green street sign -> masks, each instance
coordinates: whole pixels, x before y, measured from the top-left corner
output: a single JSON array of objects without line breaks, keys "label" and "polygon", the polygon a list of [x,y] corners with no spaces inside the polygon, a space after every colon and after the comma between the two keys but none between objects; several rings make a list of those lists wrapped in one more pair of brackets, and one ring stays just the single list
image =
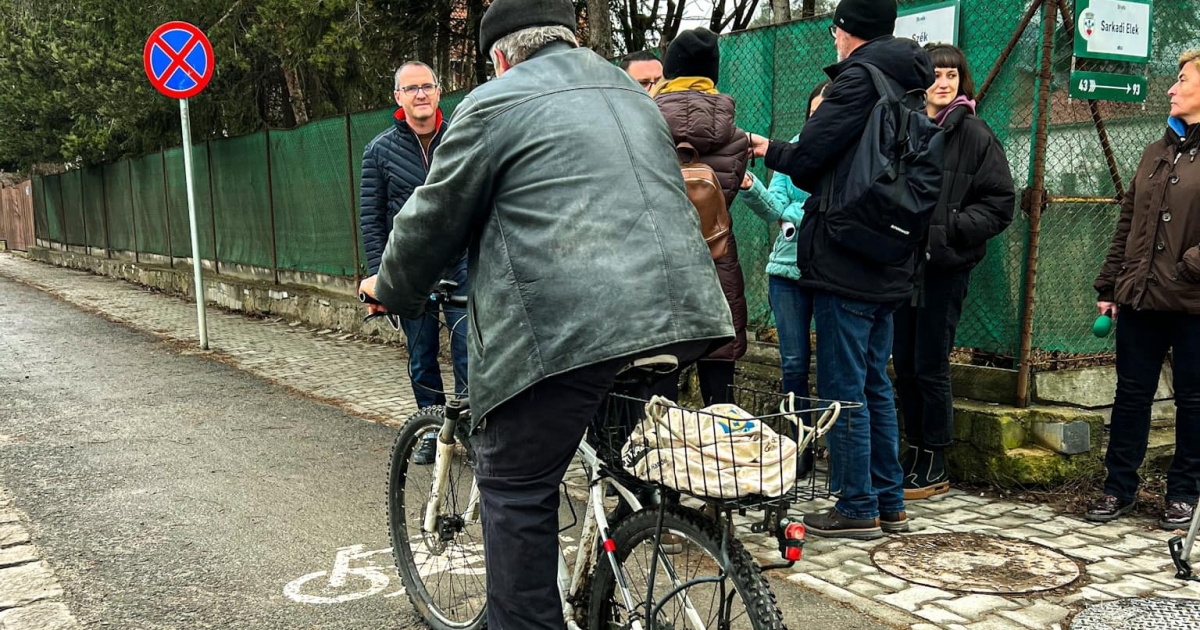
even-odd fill
[{"label": "green street sign", "polygon": [[1134,103],[1144,103],[1147,96],[1148,83],[1146,77],[1132,75],[1079,71],[1072,71],[1070,79],[1070,97],[1076,99],[1114,101]]},{"label": "green street sign", "polygon": [[1074,55],[1078,58],[1083,58],[1146,63],[1150,56],[1152,21],[1152,0],[1075,0],[1076,11],[1074,47]]}]

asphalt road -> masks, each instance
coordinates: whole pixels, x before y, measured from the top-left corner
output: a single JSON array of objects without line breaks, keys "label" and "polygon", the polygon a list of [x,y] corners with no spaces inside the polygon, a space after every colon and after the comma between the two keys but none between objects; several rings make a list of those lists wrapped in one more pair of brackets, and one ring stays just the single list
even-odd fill
[{"label": "asphalt road", "polygon": [[[395,431],[295,394],[263,380],[85,312],[34,289],[0,277],[0,485],[10,491],[15,506],[29,515],[32,539],[61,582],[70,611],[87,627],[142,628],[421,628],[400,590],[388,553],[370,554],[387,548],[384,484],[389,450]],[[885,628],[848,609],[783,582],[773,582],[792,628],[853,630]],[[331,588],[328,577],[340,548],[358,556],[343,587]],[[369,575],[387,576],[387,588],[373,588]]]}]

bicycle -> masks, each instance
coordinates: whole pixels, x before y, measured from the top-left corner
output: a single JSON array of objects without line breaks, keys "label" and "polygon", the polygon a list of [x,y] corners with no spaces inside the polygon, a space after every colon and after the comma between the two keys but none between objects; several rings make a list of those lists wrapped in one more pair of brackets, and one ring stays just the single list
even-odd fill
[{"label": "bicycle", "polygon": [[[724,628],[780,629],[786,626],[762,570],[790,567],[802,557],[804,526],[786,517],[795,493],[794,463],[780,459],[780,470],[793,469],[791,484],[775,497],[759,496],[749,492],[715,492],[718,498],[699,494],[708,481],[689,482],[687,469],[645,480],[628,473],[630,429],[642,421],[642,413],[689,414],[701,425],[732,427],[730,417],[684,408],[659,398],[638,398],[649,385],[678,370],[677,358],[665,355],[632,361],[622,373],[597,422],[577,450],[578,471],[586,480],[587,501],[577,545],[560,545],[558,584],[567,628],[691,629]],[[486,605],[479,495],[472,472],[474,457],[466,431],[471,422],[468,396],[449,397],[445,408],[427,408],[411,417],[396,438],[389,465],[388,486],[389,530],[398,571],[413,607],[434,630],[475,630],[485,626]],[[738,419],[742,423],[803,425],[798,415],[809,413],[820,418],[799,431],[794,453],[799,453],[828,431],[846,404],[811,400],[807,409],[796,409],[798,397],[778,395],[781,411]],[[735,535],[732,514],[761,509],[764,517],[751,528],[775,536],[783,561],[760,568]],[[411,460],[425,435],[437,431],[437,451],[432,465],[418,465]],[[609,513],[605,494],[610,485],[627,508]],[[668,552],[661,540],[668,533],[683,540],[682,548]],[[431,300],[459,301],[441,286]],[[560,529],[560,533],[580,524],[568,497],[573,521]],[[568,566],[569,546],[574,546],[574,562]],[[668,499],[673,493],[683,497],[676,503]],[[715,457],[723,444],[712,444]]]}]

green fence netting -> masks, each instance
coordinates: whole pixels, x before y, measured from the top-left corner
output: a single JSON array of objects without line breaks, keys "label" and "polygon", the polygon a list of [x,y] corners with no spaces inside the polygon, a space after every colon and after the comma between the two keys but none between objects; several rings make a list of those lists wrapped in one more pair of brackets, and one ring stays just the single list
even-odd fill
[{"label": "green fence netting", "polygon": [[357,194],[352,195],[351,170],[361,165],[347,141],[347,120],[342,117],[314,122],[292,131],[270,131],[272,180],[278,262],[280,268],[342,276],[353,276],[357,244]]},{"label": "green fence netting", "polygon": [[165,190],[162,157],[159,153],[153,153],[132,160],[130,165],[131,173],[132,191],[138,252],[169,256]]},{"label": "green fence netting", "polygon": [[108,212],[108,233],[111,249],[118,251],[136,252],[136,226],[130,179],[130,163],[127,159],[114,163],[103,165],[104,179],[104,191]]},{"label": "green fence netting", "polygon": [[[190,257],[192,253],[190,220],[188,211],[186,181],[183,148],[177,147],[164,151],[167,185],[167,193],[172,255],[178,257]],[[212,192],[209,185],[207,144],[198,144],[192,148],[193,159],[194,199],[196,210],[198,241],[202,259],[213,260],[213,223],[211,197]]]},{"label": "green fence netting", "polygon": [[257,133],[252,135],[215,141],[211,143],[213,205],[217,236],[216,242],[219,261],[270,269],[274,266],[271,251],[272,236],[265,133]]},{"label": "green fence netting", "polygon": [[34,176],[31,183],[32,188],[35,231],[35,237],[38,239],[48,239],[48,226],[47,222],[44,186],[46,177],[41,176]]},{"label": "green fence netting", "polygon": [[54,175],[43,178],[44,186],[47,223],[47,238],[51,241],[59,243],[65,243],[64,220],[62,201],[62,175]]},{"label": "green fence netting", "polygon": [[87,245],[92,247],[107,248],[105,237],[105,210],[103,168],[100,164],[83,168],[80,172],[84,221]]},{"label": "green fence netting", "polygon": [[73,169],[60,175],[62,190],[62,209],[64,216],[64,238],[67,245],[80,246],[86,244],[86,227],[84,221],[80,173],[79,169]]}]

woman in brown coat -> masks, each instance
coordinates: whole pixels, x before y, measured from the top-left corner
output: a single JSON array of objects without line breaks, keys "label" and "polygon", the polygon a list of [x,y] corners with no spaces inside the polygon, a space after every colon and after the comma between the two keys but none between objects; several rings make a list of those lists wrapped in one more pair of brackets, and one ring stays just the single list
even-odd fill
[{"label": "woman in brown coat", "polygon": [[1172,109],[1165,137],[1147,147],[1124,200],[1115,235],[1103,268],[1094,285],[1098,292],[1097,310],[1117,318],[1116,347],[1117,389],[1105,462],[1108,474],[1103,495],[1086,514],[1086,519],[1103,523],[1112,520],[1133,509],[1139,480],[1137,471],[1144,459],[1151,420],[1151,408],[1165,355],[1172,350],[1176,413],[1176,453],[1167,477],[1166,504],[1159,526],[1171,530],[1189,525],[1200,486],[1200,161],[1200,49],[1180,56],[1178,81],[1168,92]]},{"label": "woman in brown coat", "polygon": [[[670,45],[664,57],[664,80],[651,91],[667,122],[676,143],[689,143],[699,152],[699,160],[713,169],[721,183],[727,207],[731,207],[740,187],[746,170],[749,142],[747,134],[735,125],[735,104],[732,97],[718,93],[716,89],[720,62],[717,36],[706,28],[681,32]],[[698,374],[702,396],[706,405],[732,401],[731,387],[734,381],[734,362],[746,353],[747,308],[744,292],[744,278],[738,258],[736,241],[731,232],[726,255],[714,260],[736,330],[736,339],[698,363]]]}]

